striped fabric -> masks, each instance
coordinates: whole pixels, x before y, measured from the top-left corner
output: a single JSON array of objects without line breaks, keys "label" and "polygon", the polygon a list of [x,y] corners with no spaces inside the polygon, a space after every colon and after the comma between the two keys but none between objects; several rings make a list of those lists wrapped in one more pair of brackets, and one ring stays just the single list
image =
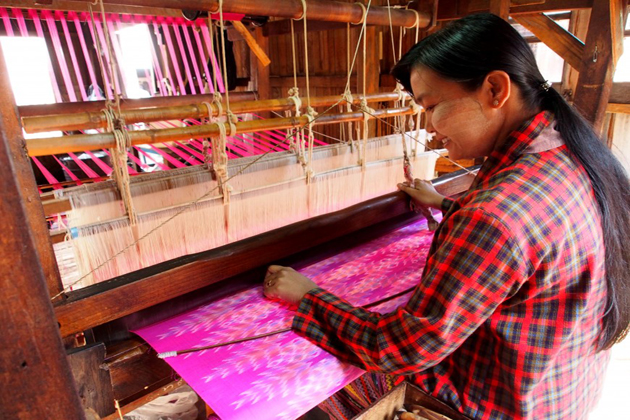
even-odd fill
[{"label": "striped fabric", "polygon": [[551,123],[552,115],[544,111],[522,125],[487,159],[468,193],[455,201],[446,201],[444,218],[436,232],[422,277],[408,304],[382,316],[356,307],[318,287],[305,296],[293,321],[294,329],[341,359],[352,362],[368,371],[400,375],[467,416],[476,419],[584,419],[597,400],[609,354],[594,351],[606,299],[604,256],[600,218],[591,185],[582,167],[575,165],[565,145],[537,153],[526,153],[527,146]]}]

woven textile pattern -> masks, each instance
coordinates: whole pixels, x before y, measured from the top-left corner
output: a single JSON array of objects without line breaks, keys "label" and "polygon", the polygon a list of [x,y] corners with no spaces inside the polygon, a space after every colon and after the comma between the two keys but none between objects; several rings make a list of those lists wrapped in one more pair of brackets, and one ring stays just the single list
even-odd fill
[{"label": "woven textile pattern", "polygon": [[[223,419],[295,419],[364,373],[361,369],[341,361],[291,331],[257,340],[165,359],[210,406]],[[301,269],[301,273],[313,279],[319,286],[344,297],[356,305],[364,305],[408,289],[418,283],[432,237],[424,220],[398,229],[383,236]],[[262,287],[258,286],[200,307],[184,314],[137,331],[158,353],[209,345],[261,334],[289,327],[296,309],[263,298]],[[407,303],[409,295],[404,295],[372,309],[384,313]]]}]

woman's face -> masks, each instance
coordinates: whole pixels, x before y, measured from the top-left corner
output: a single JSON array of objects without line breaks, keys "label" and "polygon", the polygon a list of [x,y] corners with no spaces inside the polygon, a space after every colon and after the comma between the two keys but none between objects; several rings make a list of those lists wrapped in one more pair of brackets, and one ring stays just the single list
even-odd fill
[{"label": "woman's face", "polygon": [[436,138],[442,141],[444,146],[448,150],[450,159],[476,158],[489,155],[494,148],[501,128],[502,118],[496,106],[492,106],[492,94],[484,84],[477,91],[471,92],[463,88],[461,84],[442,78],[435,72],[425,67],[419,67],[411,71],[410,79],[411,85],[416,102],[425,109],[427,120],[427,132],[435,134]]}]

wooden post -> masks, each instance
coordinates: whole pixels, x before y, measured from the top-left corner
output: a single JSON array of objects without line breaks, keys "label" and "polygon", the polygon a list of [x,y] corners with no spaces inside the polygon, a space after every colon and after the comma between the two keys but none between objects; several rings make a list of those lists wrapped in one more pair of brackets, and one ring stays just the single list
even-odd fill
[{"label": "wooden post", "polygon": [[489,5],[489,11],[507,21],[509,17],[510,7],[510,0],[490,0]]},{"label": "wooden post", "polygon": [[78,393],[85,410],[91,409],[101,417],[104,417],[114,413],[115,409],[114,404],[114,396],[110,372],[105,364],[106,349],[104,343],[99,343],[75,349],[68,354],[69,364],[77,385]]},{"label": "wooden post", "polygon": [[2,109],[0,114],[5,122],[5,130],[3,134],[6,136],[9,155],[13,157],[14,180],[21,192],[26,212],[26,223],[24,227],[32,231],[35,241],[34,245],[38,254],[48,288],[49,295],[53,296],[62,291],[62,284],[44,215],[30,161],[26,155],[25,145],[14,99],[3,54],[0,51],[0,97]]},{"label": "wooden post", "polygon": [[612,84],[615,66],[613,50],[617,47],[613,44],[614,33],[617,23],[617,14],[621,13],[624,26],[626,17],[628,0],[594,1],[589,26],[574,101],[575,106],[587,120],[591,122],[596,132],[601,132]]},{"label": "wooden post", "polygon": [[77,395],[46,285],[46,263],[43,258],[50,247],[47,231],[43,236],[34,220],[37,214],[43,214],[32,174],[26,174],[26,167],[30,171],[11,87],[9,82],[3,55],[0,48],[0,162],[0,178],[3,184],[0,212],[3,216],[4,231],[0,238],[0,321],[3,330],[0,336],[0,405],[3,419],[85,419],[84,413]]}]

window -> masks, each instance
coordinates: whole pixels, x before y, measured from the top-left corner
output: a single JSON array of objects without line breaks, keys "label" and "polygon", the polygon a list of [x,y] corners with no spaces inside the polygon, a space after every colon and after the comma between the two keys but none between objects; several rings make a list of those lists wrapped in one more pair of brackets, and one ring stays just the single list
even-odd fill
[{"label": "window", "polygon": [[[56,101],[50,76],[50,59],[45,40],[37,37],[0,37],[0,41],[3,51],[15,100],[18,106],[55,103]],[[24,138],[60,137],[62,132],[57,131],[45,133],[29,134],[24,133]]]}]

